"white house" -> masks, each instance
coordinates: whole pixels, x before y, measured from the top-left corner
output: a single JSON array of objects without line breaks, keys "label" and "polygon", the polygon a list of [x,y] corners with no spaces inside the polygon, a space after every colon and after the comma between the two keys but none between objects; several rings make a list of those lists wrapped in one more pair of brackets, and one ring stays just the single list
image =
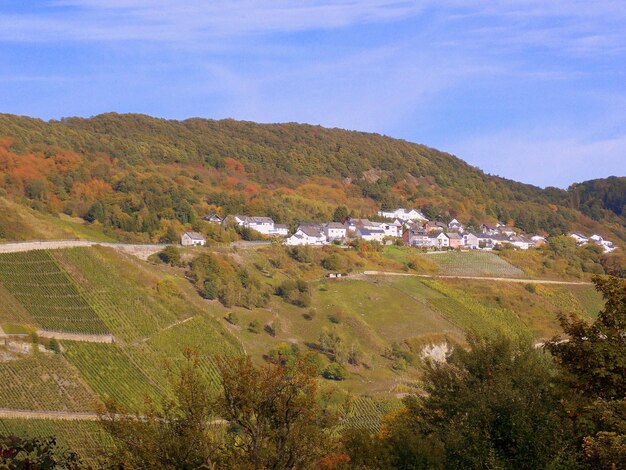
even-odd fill
[{"label": "white house", "polygon": [[498,228],[500,234],[507,236],[515,236],[516,234],[515,230],[514,230],[510,227],[503,226]]},{"label": "white house", "polygon": [[471,249],[478,249],[479,247],[479,239],[475,234],[471,233],[464,233],[463,236],[463,245]]},{"label": "white house", "polygon": [[606,240],[602,240],[601,245],[603,248],[605,253],[608,253],[614,251],[616,248],[612,241]]},{"label": "white house", "polygon": [[382,210],[378,212],[378,216],[390,219],[394,219],[398,218],[404,220],[420,221],[424,221],[424,222],[428,220],[421,212],[414,209],[408,210],[404,208],[400,208],[390,211],[384,211]]},{"label": "white house", "polygon": [[401,236],[402,230],[402,224],[397,223],[395,222],[388,223],[384,222],[380,224],[378,228],[382,229],[385,233],[385,236],[396,237]]},{"label": "white house", "polygon": [[223,222],[223,218],[217,214],[213,214],[211,215],[207,215],[203,217],[203,220],[207,221],[210,223],[216,224],[220,224]]},{"label": "white house", "polygon": [[357,237],[367,241],[375,241],[382,242],[385,236],[384,230],[377,228],[358,228],[356,234]]},{"label": "white house", "polygon": [[204,236],[200,233],[191,231],[192,232],[184,232],[181,238],[181,245],[186,246],[203,246],[206,244],[206,240]]},{"label": "white house", "polygon": [[293,235],[286,239],[285,244],[290,246],[303,245],[323,245],[327,243],[327,239],[325,234],[313,228],[305,226],[300,226]]},{"label": "white house", "polygon": [[482,224],[481,224],[480,228],[483,234],[494,235],[498,234],[499,230],[500,224],[494,225],[484,223]]},{"label": "white house", "polygon": [[519,249],[524,250],[526,250],[530,248],[531,242],[525,238],[520,236],[513,235],[508,238],[508,242],[512,245]]},{"label": "white house", "polygon": [[324,227],[324,233],[328,241],[342,240],[346,238],[347,234],[347,229],[345,225],[337,222],[328,222]]},{"label": "white house", "polygon": [[452,231],[455,231],[461,233],[464,231],[464,227],[458,220],[454,218],[448,224],[448,229]]},{"label": "white house", "polygon": [[283,236],[283,237],[288,235],[289,234],[289,230],[287,226],[288,225],[280,224],[274,224],[274,228],[273,232],[270,232],[270,235]]},{"label": "white house", "polygon": [[362,218],[348,218],[345,223],[348,232],[356,233],[357,230],[361,228],[365,228],[369,229],[378,228],[377,223],[373,222],[368,219]]},{"label": "white house", "polygon": [[594,234],[589,237],[589,240],[602,247],[605,253],[608,253],[613,251],[616,249],[612,241],[606,240],[601,236],[596,234]]},{"label": "white house", "polygon": [[449,239],[444,232],[429,232],[427,236],[429,240],[429,245],[438,248],[449,247]]},{"label": "white house", "polygon": [[[235,215],[232,218],[238,226],[242,226],[268,236],[288,236],[288,230],[287,226],[279,224],[275,224],[273,220],[269,217]],[[228,222],[225,218],[224,223]]]},{"label": "white house", "polygon": [[574,232],[569,234],[569,237],[573,238],[575,241],[577,245],[582,245],[586,244],[589,240],[585,235],[578,233]]},{"label": "white house", "polygon": [[535,246],[539,246],[543,245],[547,243],[547,239],[545,237],[537,235],[535,235],[531,237],[531,241],[533,242]]},{"label": "white house", "polygon": [[503,235],[497,235],[485,233],[477,234],[479,242],[479,247],[488,249],[492,249],[497,246],[506,243],[510,243],[509,238]]}]

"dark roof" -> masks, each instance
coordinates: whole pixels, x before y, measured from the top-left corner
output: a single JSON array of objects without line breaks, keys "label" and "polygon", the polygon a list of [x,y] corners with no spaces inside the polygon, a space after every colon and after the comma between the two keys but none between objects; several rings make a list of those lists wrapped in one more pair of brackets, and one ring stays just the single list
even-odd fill
[{"label": "dark roof", "polygon": [[370,229],[362,228],[363,229],[359,229],[359,233],[361,233],[361,235],[383,234],[384,234],[384,230],[375,228]]},{"label": "dark roof", "polygon": [[327,229],[328,228],[341,229],[345,229],[346,227],[342,224],[338,222],[330,222],[326,224]]},{"label": "dark roof", "polygon": [[197,232],[189,231],[184,233],[185,234],[191,238],[193,240],[205,240],[204,236]]},{"label": "dark roof", "polygon": [[308,236],[318,238],[322,236],[322,233],[317,229],[313,227],[309,226],[300,226],[297,231],[301,231]]},{"label": "dark roof", "polygon": [[440,235],[444,233],[440,231],[436,231],[432,232],[429,232],[427,236],[429,237],[427,238],[436,238],[440,236]]},{"label": "dark roof", "polygon": [[446,236],[451,239],[462,239],[462,236],[456,232],[448,232],[450,233],[446,233]]}]

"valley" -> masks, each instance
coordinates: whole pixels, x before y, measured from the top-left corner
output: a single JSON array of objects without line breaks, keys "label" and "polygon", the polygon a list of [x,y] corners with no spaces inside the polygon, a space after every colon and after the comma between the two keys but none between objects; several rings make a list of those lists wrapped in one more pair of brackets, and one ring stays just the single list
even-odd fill
[{"label": "valley", "polygon": [[[167,265],[153,256],[147,261],[105,244],[0,254],[0,327],[5,331],[0,343],[3,353],[0,370],[5,385],[0,393],[0,426],[12,431],[25,429],[37,433],[54,428],[62,441],[86,454],[93,444],[62,430],[78,419],[88,427],[99,404],[112,398],[132,409],[141,410],[145,399],[170,394],[166,368],[180,360],[185,346],[200,350],[203,370],[216,388],[219,384],[214,363],[216,355],[249,354],[257,363],[267,362],[276,348],[294,348],[315,353],[321,370],[338,361],[347,372],[341,380],[319,379],[342,400],[352,396],[351,424],[377,430],[382,416],[400,405],[400,397],[420,390],[421,358],[430,351],[464,345],[466,333],[504,334],[540,342],[560,332],[556,315],[566,312],[593,319],[603,301],[588,282],[532,279],[496,254],[463,252],[427,255],[410,248],[385,247],[381,252],[360,252],[332,247],[307,247],[307,261],[297,260],[287,246],[259,245],[243,249],[234,246],[181,248],[181,264]],[[265,306],[247,308],[202,298],[189,278],[189,263],[204,254],[230,259],[271,292]],[[295,305],[273,293],[290,278],[304,281],[309,297],[308,305]],[[331,255],[340,256],[351,268],[346,278],[328,279],[321,261]],[[401,259],[414,256],[437,261],[435,273],[407,272]],[[337,341],[332,348],[323,343],[330,337]],[[94,429],[93,439],[107,439]]]}]

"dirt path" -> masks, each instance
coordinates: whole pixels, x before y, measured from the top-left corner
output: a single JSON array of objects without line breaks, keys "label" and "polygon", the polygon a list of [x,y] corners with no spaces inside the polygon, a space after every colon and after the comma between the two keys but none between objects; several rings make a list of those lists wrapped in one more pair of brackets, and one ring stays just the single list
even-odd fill
[{"label": "dirt path", "polygon": [[[98,421],[98,416],[96,413],[88,412],[77,412],[57,411],[45,410],[47,411],[23,410],[0,408],[0,419],[43,419],[58,420],[75,421],[79,420],[94,421]],[[227,421],[223,419],[218,419],[211,420],[209,424],[225,424]]]},{"label": "dirt path", "polygon": [[151,255],[160,251],[167,245],[161,244],[138,244],[116,243],[73,239],[75,240],[46,240],[0,243],[0,253],[7,253],[22,252],[43,249],[58,249],[74,247],[85,247],[99,245],[113,248],[145,260]]},{"label": "dirt path", "polygon": [[42,330],[37,330],[37,335],[43,338],[53,338],[59,340],[65,340],[86,342],[99,343],[106,343],[108,344],[116,342],[114,336],[109,334],[107,335],[96,335],[76,333],[59,332]]},{"label": "dirt path", "polygon": [[[508,282],[530,284],[546,284],[569,285],[592,285],[592,282],[576,281],[564,281],[556,280],[534,279],[495,277],[473,276],[458,276],[450,275],[422,274],[404,273],[381,271],[364,271],[362,275],[369,276],[404,276],[425,278],[444,279],[479,280],[502,282]],[[349,276],[348,279],[355,276]]]},{"label": "dirt path", "polygon": [[4,418],[21,419],[43,419],[66,420],[88,420],[93,421],[98,419],[97,413],[81,412],[50,411],[20,410],[0,408],[0,419]]}]

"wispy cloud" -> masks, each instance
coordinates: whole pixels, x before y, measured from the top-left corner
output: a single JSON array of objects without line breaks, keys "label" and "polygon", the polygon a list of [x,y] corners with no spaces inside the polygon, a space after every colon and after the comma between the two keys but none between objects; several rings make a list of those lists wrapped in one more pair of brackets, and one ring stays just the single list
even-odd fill
[{"label": "wispy cloud", "polygon": [[261,1],[249,0],[227,1],[223,0],[174,2],[165,0],[146,1],[140,0],[117,1],[83,0],[52,1],[45,10],[0,15],[0,39],[19,41],[66,41],[81,40],[114,41],[138,40],[162,42],[196,40],[203,38],[225,36],[229,37],[248,34],[287,33],[319,29],[331,29],[366,23],[391,21],[409,17],[418,13],[423,9],[422,2],[390,0],[351,0],[325,1],[303,0],[295,2],[286,0]]}]

